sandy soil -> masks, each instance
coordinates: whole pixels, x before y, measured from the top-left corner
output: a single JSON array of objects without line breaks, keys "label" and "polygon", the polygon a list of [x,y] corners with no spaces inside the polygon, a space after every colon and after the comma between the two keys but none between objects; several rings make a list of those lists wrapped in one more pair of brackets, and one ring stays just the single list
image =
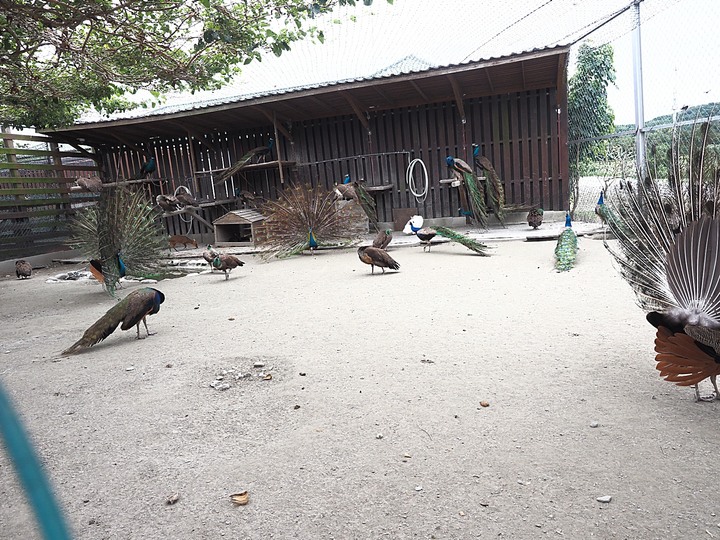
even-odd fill
[{"label": "sandy soil", "polygon": [[[443,244],[424,254],[418,247],[390,248],[402,269],[374,276],[352,250],[328,251],[267,264],[245,255],[247,266],[233,271],[228,282],[219,274],[202,274],[158,283],[168,299],[148,324],[158,334],[140,342],[119,330],[98,346],[72,358],[58,356],[113,303],[94,282],[45,283],[44,278],[61,269],[42,270],[28,281],[1,280],[0,375],[34,440],[77,539],[333,539],[608,538],[651,539],[720,537],[716,466],[720,402],[695,404],[693,391],[662,381],[653,367],[653,331],[636,305],[630,288],[618,277],[601,242],[583,238],[577,268],[561,275],[552,270],[554,242],[497,242],[490,258],[481,258],[455,244]],[[0,538],[38,539],[34,519],[6,455],[0,454]],[[248,489],[249,505],[233,506],[228,495]],[[180,494],[176,505],[165,505],[167,495]],[[595,500],[609,494],[610,504]]]}]

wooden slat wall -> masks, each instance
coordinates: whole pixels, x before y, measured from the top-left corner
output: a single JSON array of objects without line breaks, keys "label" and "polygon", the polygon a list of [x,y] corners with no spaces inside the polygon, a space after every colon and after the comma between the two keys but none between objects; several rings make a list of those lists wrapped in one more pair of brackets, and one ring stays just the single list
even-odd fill
[{"label": "wooden slat wall", "polygon": [[[78,177],[98,174],[99,168],[86,154],[76,151],[60,151],[57,143],[44,136],[11,133],[3,131],[0,135],[2,142],[0,149],[0,260],[4,260],[39,254],[55,250],[62,246],[67,240],[69,219],[75,212],[78,206],[96,200],[96,195],[81,192],[70,194],[70,187]],[[41,143],[41,148],[28,148],[26,142]]]},{"label": "wooden slat wall", "polygon": [[[504,183],[507,204],[538,205],[547,210],[561,210],[567,208],[567,168],[562,118],[557,113],[558,103],[555,89],[545,89],[466,100],[464,106],[467,122],[463,124],[454,103],[448,102],[372,113],[369,118],[370,137],[357,116],[345,116],[298,122],[290,126],[292,142],[280,135],[272,158],[294,162],[296,166],[284,170],[285,184],[298,181],[331,188],[347,174],[369,186],[393,186],[390,190],[375,193],[380,221],[393,221],[393,208],[412,207],[428,218],[456,216],[460,205],[457,189],[439,181],[451,177],[445,162],[446,156],[453,155],[471,163],[471,143],[479,143],[482,154],[490,159]],[[199,213],[210,222],[236,207],[234,189],[248,190],[263,199],[276,199],[284,187],[277,167],[238,174],[223,184],[214,187],[214,182],[225,168],[229,167],[251,148],[263,145],[276,134],[271,124],[261,129],[246,129],[231,133],[189,134],[174,139],[139,142],[137,147],[119,146],[105,149],[103,166],[109,178],[133,178],[149,154],[156,157],[158,170],[150,181],[142,184],[152,198],[159,193],[172,193],[181,185],[188,186],[201,203],[209,203]],[[419,203],[411,193],[406,178],[408,164],[417,157],[423,161],[428,171],[429,187],[426,199]],[[195,234],[209,231],[199,221],[175,216],[165,220],[169,234]],[[413,177],[418,188],[424,184],[420,166],[414,168]],[[221,204],[210,205],[214,201],[226,201]]]}]

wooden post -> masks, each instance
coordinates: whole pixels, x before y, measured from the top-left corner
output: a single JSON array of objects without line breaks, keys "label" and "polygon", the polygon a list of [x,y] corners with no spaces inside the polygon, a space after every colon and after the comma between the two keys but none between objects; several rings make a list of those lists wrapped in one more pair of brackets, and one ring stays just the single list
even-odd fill
[{"label": "wooden post", "polygon": [[279,169],[279,173],[281,185],[284,185],[284,172],[282,162],[282,157],[280,153],[279,134],[278,136],[277,120],[276,113],[273,109],[273,122],[276,151],[277,158]]}]

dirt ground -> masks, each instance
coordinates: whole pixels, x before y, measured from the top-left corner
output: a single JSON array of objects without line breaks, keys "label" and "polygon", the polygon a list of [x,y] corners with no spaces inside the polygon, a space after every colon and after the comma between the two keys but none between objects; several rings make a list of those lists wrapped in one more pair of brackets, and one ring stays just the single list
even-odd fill
[{"label": "dirt ground", "polygon": [[[353,250],[327,251],[264,264],[252,256],[225,281],[221,274],[199,274],[158,283],[167,300],[148,324],[158,334],[141,341],[120,330],[84,354],[62,359],[58,353],[75,341],[113,302],[94,281],[46,283],[44,278],[70,268],[44,269],[27,281],[1,280],[0,376],[31,435],[76,539],[349,539],[624,538],[631,539],[720,538],[720,512],[716,467],[720,402],[695,404],[693,391],[661,380],[654,368],[653,332],[599,240],[582,238],[577,268],[561,275],[552,270],[554,242],[496,242],[490,258],[477,257],[458,244],[442,244],[425,253],[418,247],[389,248],[401,271],[372,275]],[[39,539],[34,519],[7,456],[0,451],[0,538]],[[247,490],[251,500],[245,507],[232,505],[229,495]],[[170,494],[180,495],[174,506],[165,503]],[[121,296],[142,285],[133,284],[120,291]]]}]

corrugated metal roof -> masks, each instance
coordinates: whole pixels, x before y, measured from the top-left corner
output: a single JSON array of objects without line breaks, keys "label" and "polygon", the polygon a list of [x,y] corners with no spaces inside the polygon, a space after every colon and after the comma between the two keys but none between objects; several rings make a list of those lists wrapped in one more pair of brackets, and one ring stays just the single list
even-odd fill
[{"label": "corrugated metal roof", "polygon": [[267,219],[263,215],[254,210],[248,209],[242,209],[229,212],[213,221],[213,225],[220,224],[254,223]]},{"label": "corrugated metal roof", "polygon": [[[375,0],[371,8],[362,6],[340,8],[334,15],[317,21],[326,35],[324,44],[305,42],[295,43],[292,50],[277,58],[271,57],[244,67],[242,75],[232,84],[214,92],[170,96],[165,104],[150,110],[138,109],[111,117],[87,116],[79,123],[162,115],[201,109],[311,89],[389,77],[528,53],[572,44],[628,4],[628,0],[513,0],[486,0],[480,3],[468,0],[445,0],[441,5],[433,0],[415,0],[391,5],[383,0]],[[334,19],[343,20],[342,24],[333,23]]]}]

